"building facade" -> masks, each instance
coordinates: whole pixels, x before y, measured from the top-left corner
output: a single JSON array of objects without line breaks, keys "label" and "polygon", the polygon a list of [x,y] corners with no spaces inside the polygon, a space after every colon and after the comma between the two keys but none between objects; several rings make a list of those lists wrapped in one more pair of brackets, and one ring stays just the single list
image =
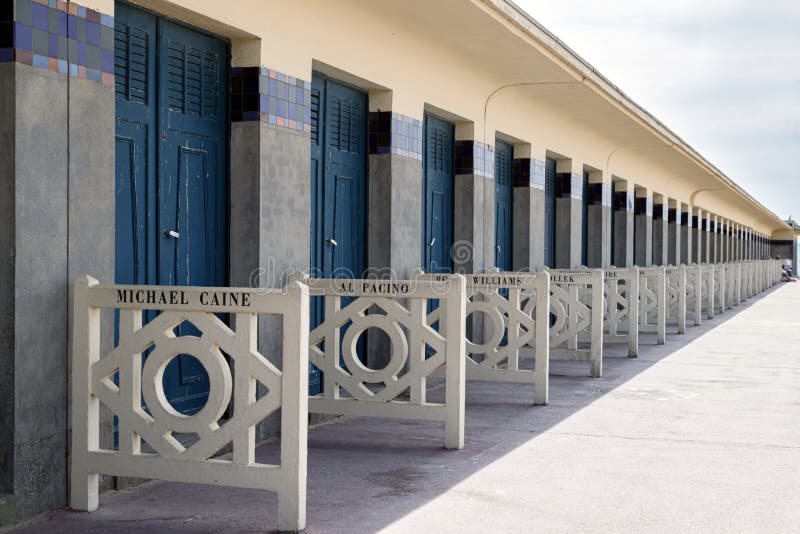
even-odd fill
[{"label": "building facade", "polygon": [[[67,504],[69,423],[70,283],[82,274],[117,283],[280,287],[289,271],[310,269],[320,276],[409,276],[416,266],[434,272],[618,266],[726,261],[797,253],[794,231],[523,12],[506,0],[375,1],[183,0],[81,0],[8,0],[0,6],[0,249],[0,430],[0,525]],[[207,385],[202,368],[187,356],[167,370],[165,388],[175,408],[189,414],[203,406]],[[260,350],[280,360],[274,325],[261,324]],[[107,413],[103,440],[114,440],[114,418]],[[113,316],[104,325],[113,333]]]}]

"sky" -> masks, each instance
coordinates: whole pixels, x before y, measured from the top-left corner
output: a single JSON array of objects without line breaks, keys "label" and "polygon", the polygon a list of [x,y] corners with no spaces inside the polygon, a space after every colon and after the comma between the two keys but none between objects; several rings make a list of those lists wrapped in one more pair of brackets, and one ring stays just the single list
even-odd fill
[{"label": "sky", "polygon": [[800,221],[800,0],[514,0],[517,4],[624,92],[662,122],[769,209],[785,219],[790,216]]}]

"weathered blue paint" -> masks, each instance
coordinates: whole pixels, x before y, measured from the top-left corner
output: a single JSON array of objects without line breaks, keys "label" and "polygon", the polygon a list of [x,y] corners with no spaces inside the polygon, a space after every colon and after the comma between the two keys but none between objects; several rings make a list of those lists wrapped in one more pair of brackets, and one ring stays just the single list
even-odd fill
[{"label": "weathered blue paint", "polygon": [[582,192],[583,190],[582,207],[582,222],[581,265],[586,266],[588,265],[588,216],[589,196],[588,192],[589,186],[589,173],[585,172],[583,176],[583,185]]},{"label": "weathered blue paint", "polygon": [[501,270],[509,272],[512,268],[512,253],[513,219],[512,215],[513,207],[512,203],[513,197],[513,146],[501,141],[496,141],[495,154],[495,266]]},{"label": "weathered blue paint", "polygon": [[[116,268],[116,283],[221,286],[226,285],[227,247],[226,189],[228,136],[227,91],[228,48],[223,41],[118,2],[116,6]],[[183,413],[194,413],[205,404],[209,388],[207,374],[197,360],[187,355],[180,355],[167,366],[164,375],[164,391],[175,409]],[[179,335],[193,334],[197,329],[185,324],[178,327]]]},{"label": "weathered blue paint", "polygon": [[[365,94],[321,75],[314,73],[311,90],[311,264],[313,276],[329,278],[357,278],[363,276],[366,257],[366,219],[367,98]],[[322,323],[324,311],[321,298],[313,297],[311,304],[312,326]],[[321,372],[312,366],[309,379],[309,391],[314,394],[321,392]]]},{"label": "weathered blue paint", "polygon": [[422,262],[424,271],[432,273],[448,273],[452,271],[451,248],[453,244],[453,209],[454,167],[453,155],[454,139],[454,129],[453,125],[431,115],[425,115],[425,132],[423,148],[424,182],[423,214],[424,218]]}]

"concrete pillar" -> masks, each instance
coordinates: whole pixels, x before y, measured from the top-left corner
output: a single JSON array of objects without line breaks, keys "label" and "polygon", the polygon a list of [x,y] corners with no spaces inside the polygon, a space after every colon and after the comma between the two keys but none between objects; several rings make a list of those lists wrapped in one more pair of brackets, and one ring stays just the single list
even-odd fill
[{"label": "concrete pillar", "polygon": [[587,238],[588,242],[587,261],[587,266],[596,268],[607,267],[611,264],[610,236],[612,211],[611,184],[604,180],[604,175],[602,171],[589,171],[589,179],[588,190],[584,192],[588,199],[588,211]]},{"label": "concrete pillar", "polygon": [[531,146],[527,144],[519,144],[514,147],[514,165],[513,169],[514,179],[513,204],[513,245],[512,268],[519,271],[540,270],[544,267],[544,204],[545,170],[544,154],[540,159],[531,154]]},{"label": "concrete pillar", "polygon": [[680,203],[673,199],[669,199],[668,204],[668,264],[673,265],[679,265],[681,261],[681,210]]},{"label": "concrete pillar", "polygon": [[691,231],[692,225],[692,207],[684,203],[681,207],[681,227],[680,231],[681,235],[681,240],[680,251],[681,249],[680,263],[689,264],[692,262],[692,235]]},{"label": "concrete pillar", "polygon": [[391,92],[380,91],[369,93],[369,132],[368,207],[369,218],[367,251],[369,275],[384,278],[408,279],[413,269],[419,266],[423,223],[421,190],[423,181],[422,152],[423,127],[421,119],[423,112],[420,108],[418,117],[410,117],[391,111]]},{"label": "concrete pillar", "polygon": [[644,188],[635,187],[634,214],[634,264],[640,266],[650,266],[653,262],[653,199],[652,192]]},{"label": "concrete pillar", "polygon": [[712,216],[709,212],[705,212],[704,225],[704,253],[703,258],[705,263],[713,263],[712,249],[713,235],[713,227]]},{"label": "concrete pillar", "polygon": [[703,211],[695,207],[692,214],[692,226],[690,231],[692,238],[692,256],[693,262],[699,264],[703,262],[703,230],[702,223]]},{"label": "concrete pillar", "polygon": [[[67,504],[69,414],[69,365],[71,349],[72,283],[86,273],[107,284],[115,281],[115,99],[112,73],[98,71],[96,81],[49,69],[46,65],[66,62],[66,46],[48,58],[45,45],[44,68],[30,65],[31,52],[8,47],[11,57],[0,61],[0,211],[4,216],[0,228],[0,383],[0,527]],[[100,445],[111,446],[113,420],[107,409],[101,410]],[[0,18],[9,24],[0,30],[0,40],[11,35],[13,12],[13,2],[8,2],[10,10],[0,8]],[[112,41],[102,50],[113,52],[113,10],[111,24],[97,30]],[[113,332],[113,314],[107,313],[100,319],[102,332]],[[101,353],[111,349],[112,334],[101,341]],[[59,10],[45,6],[52,21]],[[65,44],[76,47],[78,41],[67,39]],[[17,25],[31,22],[17,19]],[[100,47],[91,47],[100,55]]]},{"label": "concrete pillar", "polygon": [[[470,246],[473,253],[453,256],[454,270],[461,273],[472,273],[479,272],[493,263],[493,257],[487,265],[485,259],[487,224],[493,231],[494,225],[494,189],[489,176],[493,177],[494,167],[494,156],[492,147],[474,138],[474,123],[455,123],[455,177],[454,200],[454,242]],[[492,233],[491,239],[493,247],[494,238]]]},{"label": "concrete pillar", "polygon": [[726,234],[725,241],[726,261],[730,262],[734,261],[733,248],[733,237],[732,239],[733,231],[732,222],[726,219]]},{"label": "concrete pillar", "polygon": [[619,267],[628,267],[633,265],[634,209],[634,184],[628,180],[616,179],[613,203],[614,213],[614,249],[612,253],[612,265]]},{"label": "concrete pillar", "polygon": [[719,262],[719,220],[717,215],[711,215],[709,220],[710,226],[710,262],[715,263]]},{"label": "concrete pillar", "polygon": [[582,164],[570,159],[558,159],[556,165],[556,227],[555,260],[557,268],[576,268],[581,266],[582,227],[583,209],[582,201],[583,197],[583,173]]},{"label": "concrete pillar", "polygon": [[668,205],[665,207],[663,195],[654,194],[653,200],[652,243],[652,260],[654,265],[666,265],[668,261]]}]

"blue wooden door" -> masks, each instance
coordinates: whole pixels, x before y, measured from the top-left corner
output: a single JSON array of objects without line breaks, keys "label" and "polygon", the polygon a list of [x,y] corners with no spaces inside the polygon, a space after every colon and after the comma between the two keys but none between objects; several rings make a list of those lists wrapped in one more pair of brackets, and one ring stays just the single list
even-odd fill
[{"label": "blue wooden door", "polygon": [[423,213],[424,217],[423,240],[423,269],[430,273],[448,273],[452,271],[451,250],[453,243],[453,209],[454,167],[453,155],[454,139],[454,129],[453,125],[430,115],[425,115],[425,134],[423,146],[424,186]]},{"label": "blue wooden door", "polygon": [[[223,41],[124,4],[117,4],[115,22],[116,144],[116,282],[121,283],[220,286],[226,285],[227,253],[226,199],[227,153],[227,80],[228,48]],[[186,414],[194,413],[205,404],[209,388],[207,374],[197,360],[187,355],[180,355],[167,366],[164,376],[164,391],[175,409]],[[180,325],[179,335],[196,334],[192,325]]]},{"label": "blue wooden door", "polygon": [[312,192],[312,265],[316,275],[324,277],[361,277],[365,267],[366,235],[366,94],[316,74],[312,81],[312,143],[311,166]]},{"label": "blue wooden door", "polygon": [[588,215],[589,197],[588,193],[589,173],[585,172],[583,177],[582,196],[582,222],[581,265],[586,266],[588,265]]},{"label": "blue wooden door", "polygon": [[545,164],[545,213],[544,236],[544,264],[548,267],[555,267],[555,261],[556,227],[555,223],[556,211],[555,188],[556,170],[556,160],[547,158]]},{"label": "blue wooden door", "polygon": [[512,267],[512,229],[513,219],[512,214],[513,206],[512,202],[513,196],[513,146],[497,140],[495,152],[495,266],[503,271],[510,271]]},{"label": "blue wooden door", "polygon": [[[366,256],[366,127],[367,98],[366,94],[315,73],[312,80],[311,101],[311,264],[313,276],[332,278],[358,278],[364,275]],[[322,322],[324,309],[321,297],[313,297],[311,303],[311,319],[312,327]],[[321,392],[321,375],[318,369],[311,367],[308,388],[314,394]]]}]

